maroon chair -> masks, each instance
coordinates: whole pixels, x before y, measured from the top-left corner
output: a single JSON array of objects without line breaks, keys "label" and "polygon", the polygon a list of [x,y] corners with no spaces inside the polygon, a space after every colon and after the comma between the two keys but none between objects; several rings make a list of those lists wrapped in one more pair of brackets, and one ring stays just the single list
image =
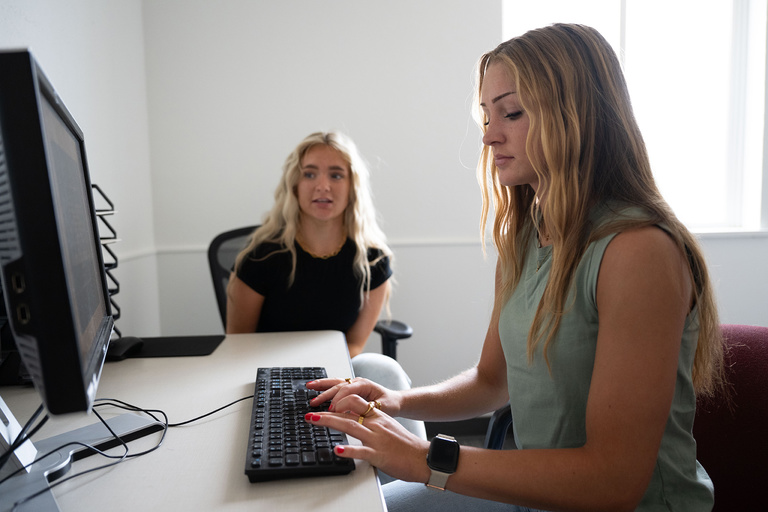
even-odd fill
[{"label": "maroon chair", "polygon": [[711,477],[715,488],[715,499],[714,512],[754,511],[768,511],[768,403],[768,327],[761,327],[741,325],[721,325],[727,348],[726,361],[726,376],[730,386],[730,398],[718,397],[699,400],[693,431],[697,444],[697,458]]},{"label": "maroon chair", "polygon": [[[768,511],[768,422],[768,327],[760,327],[740,325],[721,325],[728,352],[725,359],[727,380],[730,384],[730,398],[716,397],[699,400],[693,430],[697,445],[697,458],[712,478],[715,488],[715,503],[713,512],[747,512]],[[489,423],[485,444],[485,448],[502,449],[507,432],[513,421],[509,404],[494,413]]]}]

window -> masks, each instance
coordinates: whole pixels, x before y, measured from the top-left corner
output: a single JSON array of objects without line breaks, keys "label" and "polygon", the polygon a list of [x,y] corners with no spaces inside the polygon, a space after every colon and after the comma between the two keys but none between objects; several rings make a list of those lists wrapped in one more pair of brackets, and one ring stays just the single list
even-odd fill
[{"label": "window", "polygon": [[768,210],[768,205],[760,205],[764,187],[768,188],[766,166],[763,155],[766,118],[766,2],[761,0],[594,0],[587,2],[552,0],[537,3],[503,0],[503,38],[507,39],[528,29],[561,21],[592,25],[610,41],[622,59],[635,113],[643,133],[659,188],[681,220],[691,229],[701,231],[756,230],[761,228],[761,208]]}]

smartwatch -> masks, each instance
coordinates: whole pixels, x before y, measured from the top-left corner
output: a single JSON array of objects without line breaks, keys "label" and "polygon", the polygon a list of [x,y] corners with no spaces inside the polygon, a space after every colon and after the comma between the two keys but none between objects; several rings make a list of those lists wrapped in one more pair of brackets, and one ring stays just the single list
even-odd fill
[{"label": "smartwatch", "polygon": [[430,480],[426,483],[427,487],[445,491],[447,481],[451,474],[455,473],[457,468],[460,448],[459,444],[454,437],[442,434],[440,434],[432,439],[427,457],[427,464],[431,471]]}]

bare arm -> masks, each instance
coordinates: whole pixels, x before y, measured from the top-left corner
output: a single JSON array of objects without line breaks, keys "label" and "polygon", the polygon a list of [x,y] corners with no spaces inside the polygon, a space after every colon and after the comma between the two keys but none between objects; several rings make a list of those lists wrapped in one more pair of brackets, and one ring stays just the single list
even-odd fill
[{"label": "bare arm", "polygon": [[352,326],[346,333],[346,338],[350,357],[354,357],[362,352],[368,339],[376,324],[391,286],[388,279],[386,282],[366,294],[363,306],[355,322]]},{"label": "bare arm", "polygon": [[[598,278],[597,299],[600,316],[596,356],[587,407],[586,425],[587,441],[582,448],[498,452],[468,449],[462,451],[458,472],[448,481],[449,488],[457,492],[546,509],[591,510],[634,510],[644,493],[652,474],[673,397],[681,335],[691,304],[692,290],[683,256],[668,236],[656,227],[622,233],[614,238],[605,253]],[[503,471],[477,469],[504,467]]]},{"label": "bare arm", "polygon": [[247,333],[252,333],[256,331],[265,297],[252,289],[241,280],[232,272],[227,290],[226,329],[226,334]]},{"label": "bare arm", "polygon": [[499,407],[508,401],[506,382],[506,368],[498,332],[498,318],[494,315],[490,321],[480,359],[477,365],[458,375],[439,384],[397,392],[392,392],[367,381],[356,381],[349,385],[338,385],[337,380],[329,379],[310,384],[313,389],[328,391],[317,398],[317,403],[332,399],[333,409],[345,397],[357,394],[369,400],[378,400],[382,403],[384,411],[391,415],[417,419],[449,421],[476,417]]},{"label": "bare arm", "polygon": [[508,400],[506,373],[506,366],[500,342],[498,327],[498,317],[494,315],[488,328],[479,361],[475,366],[441,383],[435,385],[410,389],[402,392],[398,416],[433,421],[451,421],[472,418],[494,410],[505,404]]},{"label": "bare arm", "polygon": [[[683,327],[691,305],[692,289],[684,257],[669,237],[659,229],[651,227],[618,234],[609,245],[603,257],[597,285],[597,305],[600,315],[596,355],[586,414],[586,443],[583,447],[567,449],[487,450],[462,446],[457,471],[447,482],[448,489],[459,493],[546,510],[622,511],[635,509],[651,478],[675,389],[676,370]],[[352,412],[347,414],[319,414],[309,420],[345,431],[362,442],[364,447],[346,446],[342,456],[366,459],[392,476],[416,482],[426,482],[430,474],[425,462],[427,443],[401,433],[388,433],[397,427],[387,415],[375,412],[361,426],[354,419],[365,410],[365,402],[360,396],[349,396],[337,410]],[[466,395],[450,386],[436,387],[433,396],[416,390],[404,398],[402,408],[410,416],[415,416],[417,405],[425,418],[437,409],[436,402],[456,400],[465,405]],[[466,382],[476,391],[484,389],[479,364],[476,373],[466,374]],[[498,353],[492,348],[485,348],[482,360]]]}]

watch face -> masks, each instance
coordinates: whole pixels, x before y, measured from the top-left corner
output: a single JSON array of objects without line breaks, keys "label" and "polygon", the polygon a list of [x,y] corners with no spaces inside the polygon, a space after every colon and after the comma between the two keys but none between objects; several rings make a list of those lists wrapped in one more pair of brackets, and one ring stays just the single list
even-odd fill
[{"label": "watch face", "polygon": [[459,444],[455,439],[444,436],[437,436],[432,440],[428,454],[427,461],[429,468],[446,473],[451,473],[455,472],[458,463],[459,449]]}]

